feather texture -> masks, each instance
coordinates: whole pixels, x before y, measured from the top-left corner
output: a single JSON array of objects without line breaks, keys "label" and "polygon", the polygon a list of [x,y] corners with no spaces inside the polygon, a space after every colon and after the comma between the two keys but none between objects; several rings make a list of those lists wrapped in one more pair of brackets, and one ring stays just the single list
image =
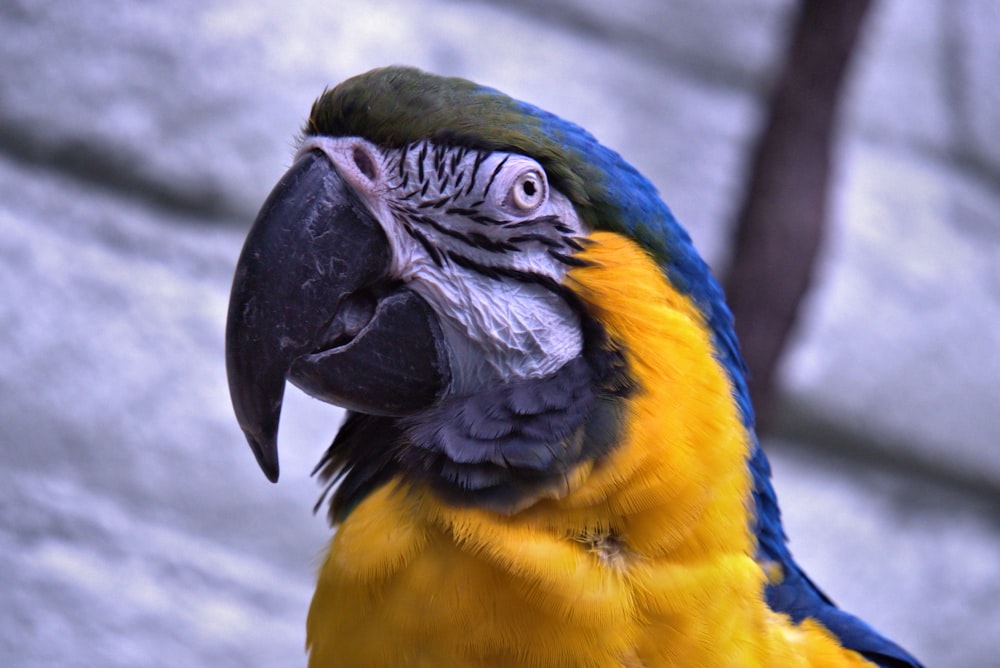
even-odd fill
[{"label": "feather texture", "polygon": [[581,255],[589,265],[571,271],[566,282],[605,325],[609,336],[622,343],[637,390],[628,403],[622,443],[599,460],[580,463],[568,476],[568,489],[560,498],[544,499],[513,515],[449,504],[421,484],[400,478],[371,492],[343,521],[322,567],[307,629],[312,665],[379,665],[664,666],[717,665],[845,666],[866,664],[859,654],[844,649],[831,632],[810,618],[799,623],[771,609],[764,600],[765,575],[753,557],[755,539],[745,510],[754,480],[745,463],[755,446],[732,399],[732,384],[713,356],[712,337],[698,308],[668,283],[648,253],[620,235],[597,232]]}]

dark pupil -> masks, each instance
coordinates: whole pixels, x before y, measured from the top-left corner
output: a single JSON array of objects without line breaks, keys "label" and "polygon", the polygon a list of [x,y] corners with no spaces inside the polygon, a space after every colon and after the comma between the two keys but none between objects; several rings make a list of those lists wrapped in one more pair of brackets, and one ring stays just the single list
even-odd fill
[{"label": "dark pupil", "polygon": [[525,194],[530,197],[534,196],[536,192],[536,184],[532,181],[525,181],[522,185],[522,189]]}]

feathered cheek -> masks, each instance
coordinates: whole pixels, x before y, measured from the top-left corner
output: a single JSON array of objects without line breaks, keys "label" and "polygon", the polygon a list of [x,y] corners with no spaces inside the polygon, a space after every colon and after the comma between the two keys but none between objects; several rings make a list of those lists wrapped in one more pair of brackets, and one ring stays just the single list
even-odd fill
[{"label": "feathered cheek", "polygon": [[581,353],[583,346],[579,318],[570,305],[556,295],[535,286],[485,280],[472,274],[460,280],[434,285],[413,285],[441,316],[454,371],[450,394],[469,394],[500,383],[545,377],[555,372]]}]

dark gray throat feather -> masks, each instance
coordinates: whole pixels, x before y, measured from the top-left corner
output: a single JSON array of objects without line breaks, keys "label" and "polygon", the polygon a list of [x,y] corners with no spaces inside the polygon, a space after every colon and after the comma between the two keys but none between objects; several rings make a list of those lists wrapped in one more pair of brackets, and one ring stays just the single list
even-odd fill
[{"label": "dark gray throat feather", "polygon": [[330,523],[337,525],[371,492],[395,478],[424,483],[448,503],[512,513],[544,497],[558,494],[565,490],[571,471],[583,462],[601,459],[619,443],[623,417],[624,400],[636,389],[620,347],[608,338],[604,330],[573,294],[563,288],[564,296],[580,314],[585,343],[581,354],[547,377],[497,385],[474,395],[450,397],[431,408],[402,418],[348,412],[341,429],[315,469],[325,487],[316,509],[328,498]]}]

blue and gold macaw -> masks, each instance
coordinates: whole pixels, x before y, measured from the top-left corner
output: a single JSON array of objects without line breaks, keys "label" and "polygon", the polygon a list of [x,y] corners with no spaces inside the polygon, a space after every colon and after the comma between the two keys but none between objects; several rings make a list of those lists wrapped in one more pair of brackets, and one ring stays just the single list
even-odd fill
[{"label": "blue and gold macaw", "polygon": [[344,424],[317,469],[327,484],[331,522],[338,528],[321,567],[306,626],[311,666],[918,666],[908,653],[835,605],[803,574],[786,547],[767,461],[756,440],[741,359],[724,296],[691,242],[648,180],[584,130],[544,111],[468,81],[393,66],[359,75],[324,93],[314,105],[295,162],[270,195],[247,238],[234,278],[227,330],[227,367],[236,415],[267,478],[278,479],[276,435],[286,378],[313,396],[348,409]]}]

